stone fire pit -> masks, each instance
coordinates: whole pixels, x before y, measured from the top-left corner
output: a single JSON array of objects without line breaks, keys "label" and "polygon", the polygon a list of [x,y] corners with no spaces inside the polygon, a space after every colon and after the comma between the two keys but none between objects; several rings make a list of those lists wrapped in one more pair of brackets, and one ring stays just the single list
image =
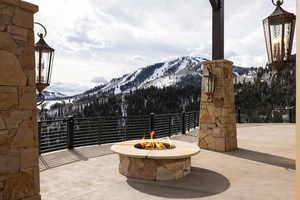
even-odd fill
[{"label": "stone fire pit", "polygon": [[[139,144],[142,140],[133,140],[114,144],[111,148],[111,150],[119,154],[120,161],[119,166],[119,172],[123,175],[127,177],[141,179],[156,181],[169,180],[173,180],[182,178],[189,174],[191,170],[191,156],[198,154],[200,150],[199,147],[193,144],[180,141],[172,141],[173,148],[169,149],[159,150],[151,150],[139,149],[137,144]],[[171,141],[162,139],[158,141],[165,143],[169,143]]]}]

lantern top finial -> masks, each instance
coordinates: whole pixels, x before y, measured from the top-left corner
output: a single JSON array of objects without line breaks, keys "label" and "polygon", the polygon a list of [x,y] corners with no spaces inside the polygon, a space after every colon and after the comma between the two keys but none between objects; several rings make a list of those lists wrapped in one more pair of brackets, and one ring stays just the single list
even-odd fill
[{"label": "lantern top finial", "polygon": [[279,6],[283,5],[284,1],[282,0],[277,0],[276,4],[274,1],[275,0],[272,0],[272,2],[275,6]]},{"label": "lantern top finial", "polygon": [[284,1],[282,0],[277,0],[275,4],[275,2],[276,1],[272,0],[273,5],[276,6],[275,10],[273,12],[269,17],[273,17],[278,16],[284,14],[291,15],[295,15],[284,10],[281,6],[283,5]]}]

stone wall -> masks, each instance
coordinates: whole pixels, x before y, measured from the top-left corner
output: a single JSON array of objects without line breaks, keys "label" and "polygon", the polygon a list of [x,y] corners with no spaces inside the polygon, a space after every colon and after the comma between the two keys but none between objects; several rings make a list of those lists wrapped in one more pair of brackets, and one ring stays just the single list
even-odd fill
[{"label": "stone wall", "polygon": [[0,0],[0,200],[36,200],[40,199],[39,190],[39,174],[37,144],[37,133],[35,95],[35,71],[34,48],[33,16],[38,10],[37,6],[18,0]]},{"label": "stone wall", "polygon": [[[297,195],[297,199],[300,200],[300,67],[300,55],[298,52],[297,55],[297,62],[296,60],[297,65],[296,70],[297,68],[296,75],[296,81],[297,81],[296,85],[297,89],[296,94],[296,110],[297,108],[296,115],[296,121],[297,149],[296,167],[297,173]],[[298,17],[296,24],[297,22],[296,32],[296,36],[298,36],[296,43],[297,43],[297,47],[296,51],[299,52],[300,52],[300,41],[299,37],[300,33],[300,21]],[[300,14],[300,1],[297,0],[297,15],[299,18]]]},{"label": "stone wall", "polygon": [[236,121],[235,109],[234,94],[233,78],[232,71],[232,62],[224,60],[217,60],[213,61],[203,62],[203,72],[206,72],[208,67],[210,67],[215,77],[215,90],[213,96],[209,99],[208,95],[205,94],[203,89],[204,85],[202,85],[202,90],[200,108],[200,117],[199,140],[199,146],[202,148],[222,152],[229,151],[237,149]]}]

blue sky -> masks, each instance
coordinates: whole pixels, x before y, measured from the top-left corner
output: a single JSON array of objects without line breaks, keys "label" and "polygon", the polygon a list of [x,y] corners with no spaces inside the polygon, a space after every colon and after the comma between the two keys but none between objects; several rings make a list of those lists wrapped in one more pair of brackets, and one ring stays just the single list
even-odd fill
[{"label": "blue sky", "polygon": [[[51,89],[68,94],[75,94],[90,88],[101,82],[132,72],[136,69],[171,57],[191,55],[211,58],[211,35],[212,27],[211,23],[212,13],[209,0],[85,0],[27,0],[40,6],[40,10],[35,16],[35,20],[45,25],[48,30],[47,42],[56,50]],[[275,9],[270,0],[225,0],[225,57],[240,66],[263,66],[266,62],[266,54],[262,24],[262,19],[268,16]],[[290,12],[295,12],[296,0],[286,0],[283,7]]]}]

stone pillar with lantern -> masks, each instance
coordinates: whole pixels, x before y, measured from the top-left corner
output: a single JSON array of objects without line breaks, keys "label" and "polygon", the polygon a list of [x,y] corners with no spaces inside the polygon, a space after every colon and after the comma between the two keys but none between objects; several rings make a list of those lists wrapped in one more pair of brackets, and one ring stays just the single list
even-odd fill
[{"label": "stone pillar with lantern", "polygon": [[38,7],[32,4],[19,0],[0,0],[0,200],[17,200],[21,199],[32,200],[39,200],[40,196],[38,150],[38,145],[36,111],[36,104],[35,100],[36,94],[34,49],[33,15],[38,11]]},{"label": "stone pillar with lantern", "polygon": [[202,62],[203,67],[202,88],[201,94],[200,113],[199,143],[199,146],[204,149],[212,150],[222,152],[230,151],[237,149],[236,119],[234,96],[234,90],[232,68],[232,62],[225,60],[215,60],[211,61]]},{"label": "stone pillar with lantern", "polygon": [[213,61],[207,61],[202,63],[203,68],[202,87],[201,93],[200,114],[199,121],[200,125],[199,132],[199,146],[202,148],[222,152],[238,149],[237,148],[236,121],[234,95],[234,90],[232,68],[233,63],[224,59],[224,0],[210,0],[213,12],[213,32],[212,36],[213,40],[212,50],[213,48],[212,57]]}]

